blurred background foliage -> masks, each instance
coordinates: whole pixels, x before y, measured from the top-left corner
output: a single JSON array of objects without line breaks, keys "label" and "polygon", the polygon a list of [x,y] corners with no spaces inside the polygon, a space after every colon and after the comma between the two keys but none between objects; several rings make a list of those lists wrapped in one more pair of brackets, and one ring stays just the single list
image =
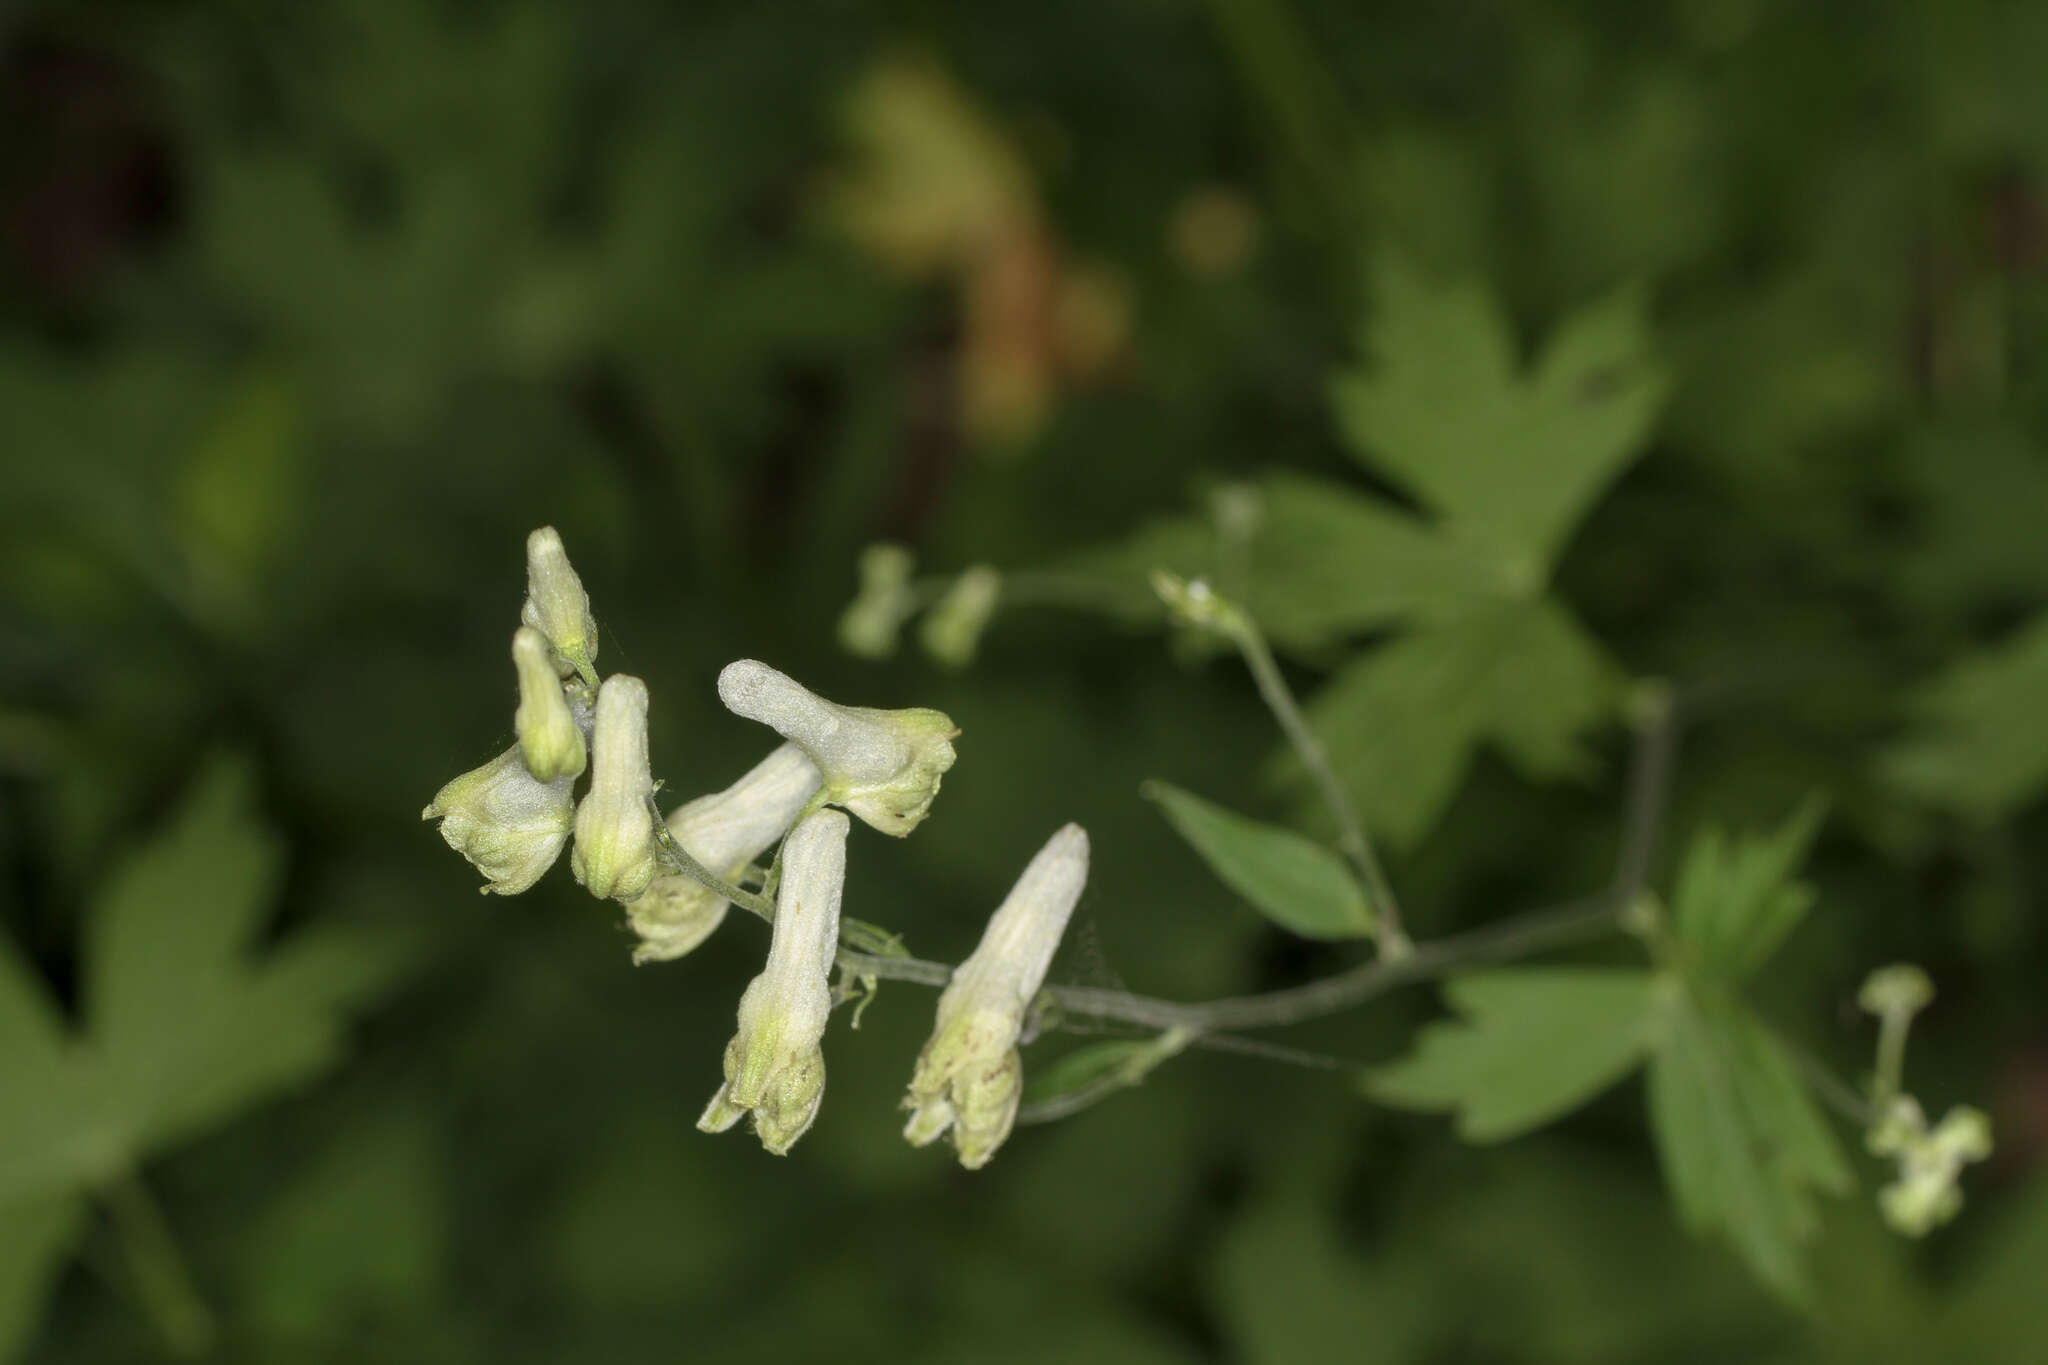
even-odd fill
[{"label": "blurred background foliage", "polygon": [[[1621,1361],[2038,1359],[2039,1267],[2048,1261],[2048,946],[2039,927],[2048,769],[2048,6],[1701,1],[1302,6],[1259,0],[1037,7],[81,0],[0,14],[0,919],[0,1349],[41,1361],[135,1361],[187,1342],[225,1360]],[[618,917],[559,874],[518,900],[488,899],[415,813],[441,783],[507,743],[523,533],[559,525],[598,607],[607,664],[651,681],[656,768],[681,795],[724,785],[763,751],[760,734],[715,707],[716,668],[755,655],[846,701],[942,706],[966,729],[936,817],[909,842],[858,841],[846,907],[937,958],[963,955],[1026,855],[1067,818],[1094,833],[1095,871],[1055,978],[1194,999],[1295,982],[1357,954],[1285,938],[1208,877],[1136,791],[1157,776],[1274,818],[1296,811],[1267,717],[1231,661],[1163,648],[1154,612],[1005,611],[967,671],[849,659],[833,640],[863,544],[900,539],[929,567],[1145,568],[1229,480],[1297,491],[1310,536],[1324,479],[1413,503],[1349,457],[1330,382],[1374,349],[1373,261],[1488,290],[1522,355],[1589,304],[1637,286],[1668,395],[1647,449],[1544,563],[1601,663],[1557,679],[1570,751],[1473,732],[1396,833],[1393,873],[1423,937],[1599,886],[1614,853],[1623,736],[1601,718],[1602,669],[1669,677],[1694,698],[1673,823],[1765,828],[1814,788],[1834,799],[1811,866],[1821,899],[1759,986],[1766,1012],[1847,1074],[1868,1063],[1855,986],[1879,962],[1922,961],[1942,992],[1916,1038],[1909,1083],[1934,1107],[1982,1098],[2001,1138],[1961,1220],[1923,1245],[1891,1238],[1870,1208],[1882,1167],[1858,1156],[1856,1194],[1823,1201],[1816,1313],[1796,1316],[1675,1221],[1643,1129],[1639,1082],[1521,1143],[1467,1149],[1443,1120],[1378,1109],[1333,1074],[1191,1053],[1098,1110],[1018,1137],[981,1175],[901,1143],[894,1106],[929,1019],[929,992],[888,986],[857,1034],[833,1031],[831,1098],[789,1160],[692,1130],[763,936],[737,921],[685,962],[633,970]],[[1306,690],[1373,624],[1356,577],[1308,574],[1266,607]],[[1381,1062],[1441,1007],[1421,988],[1290,1036],[1319,1051]],[[164,1286],[169,1230],[204,1311]],[[1339,741],[1339,761],[1371,800],[1371,756]],[[1423,676],[1402,725],[1432,724]]]}]

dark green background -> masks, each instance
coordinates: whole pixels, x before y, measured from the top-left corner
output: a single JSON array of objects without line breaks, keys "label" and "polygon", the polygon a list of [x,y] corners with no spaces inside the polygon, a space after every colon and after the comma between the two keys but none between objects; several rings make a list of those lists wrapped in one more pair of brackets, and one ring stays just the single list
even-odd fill
[{"label": "dark green background", "polygon": [[[2048,5],[1728,1],[1311,7],[1128,0],[1082,6],[93,3],[12,8],[0,35],[0,917],[67,1002],[90,889],[218,750],[246,754],[289,855],[281,921],[399,923],[426,936],[422,965],[364,1021],[346,1064],[150,1167],[234,1360],[1666,1361],[2040,1358],[2039,1275],[2048,1261],[2048,1058],[2039,783],[1985,806],[1873,777],[1919,686],[2048,606]],[[1503,1148],[1463,1149],[1444,1121],[1373,1109],[1340,1076],[1200,1053],[1062,1126],[1023,1130],[980,1175],[901,1143],[895,1104],[929,1019],[929,991],[888,986],[856,1034],[834,1025],[823,1115],[788,1160],[692,1129],[765,935],[739,919],[682,963],[632,969],[622,929],[561,870],[521,899],[489,899],[416,813],[442,782],[506,745],[524,532],[558,525],[597,605],[605,665],[649,680],[656,770],[681,795],[726,784],[766,743],[714,704],[719,665],[759,656],[843,701],[945,708],[966,732],[932,820],[902,844],[856,830],[846,912],[902,930],[924,956],[962,955],[1023,860],[1065,819],[1092,831],[1096,868],[1054,978],[1192,999],[1290,983],[1357,957],[1286,940],[1207,878],[1136,791],[1155,776],[1273,815],[1288,807],[1259,777],[1275,736],[1239,668],[1165,648],[1159,632],[1041,609],[1001,617],[970,672],[847,659],[832,637],[864,543],[901,538],[933,569],[1036,565],[1111,539],[1229,475],[1347,471],[1323,397],[1360,315],[1362,263],[1381,248],[1490,282],[1531,337],[1590,295],[1641,278],[1677,385],[1655,443],[1574,540],[1558,585],[1620,662],[1712,697],[1687,739],[1674,818],[1762,825],[1815,785],[1836,798],[1814,865],[1823,900],[1762,985],[1765,1006],[1846,1074],[1868,1064],[1854,988],[1875,964],[1919,960],[1939,984],[1910,1072],[1929,1104],[1984,1103],[2001,1139],[1960,1223],[1919,1247],[1884,1234],[1865,1189],[1828,1207],[1819,1321],[1798,1320],[1670,1214],[1632,1084],[1556,1129]],[[907,48],[935,55],[1022,149],[1064,242],[1125,272],[1134,308],[1130,351],[1102,384],[1062,389],[1035,439],[997,452],[963,434],[945,394],[961,331],[949,287],[896,281],[823,219],[818,178],[841,159],[840,102],[873,62]],[[1623,742],[1605,734],[1596,778],[1538,789],[1485,759],[1433,834],[1392,868],[1424,936],[1598,886],[1613,853]],[[54,1290],[32,1360],[153,1358],[103,1226]],[[1166,246],[1175,205],[1219,183],[1257,206],[1262,231],[1241,271],[1197,277]],[[1422,988],[1290,1038],[1326,1053],[1385,1059],[1437,1008]],[[2048,750],[2038,707],[1994,747]]]}]

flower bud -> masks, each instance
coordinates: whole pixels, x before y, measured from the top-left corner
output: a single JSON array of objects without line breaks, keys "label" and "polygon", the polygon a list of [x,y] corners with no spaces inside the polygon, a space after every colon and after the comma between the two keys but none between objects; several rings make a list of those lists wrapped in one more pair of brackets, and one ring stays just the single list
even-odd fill
[{"label": "flower bud", "polygon": [[605,680],[598,694],[592,740],[591,785],[576,810],[571,865],[576,878],[594,895],[630,902],[647,890],[657,871],[650,799],[654,790],[648,753],[647,721],[648,693],[641,679],[617,673]]},{"label": "flower bud", "polygon": [[1990,1121],[1980,1110],[1964,1105],[1951,1110],[1930,1134],[1918,1103],[1909,1097],[1898,1097],[1869,1137],[1873,1153],[1898,1157],[1899,1179],[1879,1190],[1879,1207],[1887,1223],[1903,1235],[1919,1237],[1953,1218],[1963,1205],[1959,1181],[1963,1165],[1987,1159],[1993,1149]]},{"label": "flower bud", "polygon": [[859,561],[860,589],[839,619],[838,636],[842,647],[855,656],[871,659],[885,659],[895,652],[901,627],[914,608],[908,584],[914,565],[913,553],[899,544],[877,543],[864,550]]},{"label": "flower bud", "polygon": [[598,678],[593,667],[598,648],[597,629],[583,585],[569,561],[558,532],[551,526],[532,531],[527,542],[528,590],[521,621],[543,633],[559,657],[558,670],[565,677],[573,671],[595,686]]},{"label": "flower bud", "polygon": [[[734,881],[752,861],[781,839],[820,785],[817,769],[795,745],[785,743],[724,791],[696,798],[669,814],[666,824],[677,843],[710,871]],[[681,873],[664,869],[628,908],[629,922],[642,941],[634,953],[635,963],[672,960],[690,952],[720,926],[730,904],[711,889]]]},{"label": "flower bud", "polygon": [[1908,1019],[1932,1003],[1934,996],[1933,984],[1924,970],[1912,964],[1899,964],[1871,971],[1859,990],[1858,1003],[1865,1012],[1880,1016],[1895,1016]]},{"label": "flower bud", "polygon": [[938,1002],[934,1032],[919,1057],[904,1106],[913,1111],[904,1134],[913,1145],[925,1146],[950,1128],[960,1163],[969,1170],[983,1166],[1010,1134],[1021,1095],[1021,1062],[1016,1046],[1027,1010],[1038,992],[1086,880],[1089,852],[1087,834],[1071,823],[1056,833],[1033,859],[992,918],[975,952],[957,969]]},{"label": "flower bud", "polygon": [[976,565],[965,571],[926,616],[919,635],[926,652],[941,665],[962,669],[972,661],[981,635],[998,605],[1002,580],[999,571],[987,565]]},{"label": "flower bud", "polygon": [[510,895],[525,891],[554,863],[570,833],[573,820],[573,778],[564,776],[550,782],[539,781],[528,769],[520,747],[515,745],[488,763],[447,783],[423,811],[422,819],[439,819],[441,836],[488,879],[481,891]]},{"label": "flower bud", "polygon": [[720,698],[732,712],[767,725],[800,747],[819,769],[828,799],[883,833],[904,836],[925,818],[939,789],[941,777],[956,761],[951,739],[960,732],[945,714],[928,708],[885,710],[842,706],[820,698],[781,673],[757,661],[743,660],[727,665],[718,682]]},{"label": "flower bud", "polygon": [[580,775],[586,764],[586,745],[554,666],[552,650],[543,634],[531,626],[521,626],[513,638],[513,656],[519,679],[520,702],[515,715],[515,725],[526,766],[542,782]]},{"label": "flower bud", "polygon": [[724,1082],[699,1119],[700,1130],[722,1132],[751,1112],[756,1133],[769,1152],[781,1156],[810,1127],[821,1101],[826,1075],[820,1042],[832,1007],[828,976],[835,960],[845,867],[846,815],[836,811],[817,811],[801,822],[785,841],[771,946],[764,969],[745,989],[738,1008],[738,1028],[724,1055]]}]

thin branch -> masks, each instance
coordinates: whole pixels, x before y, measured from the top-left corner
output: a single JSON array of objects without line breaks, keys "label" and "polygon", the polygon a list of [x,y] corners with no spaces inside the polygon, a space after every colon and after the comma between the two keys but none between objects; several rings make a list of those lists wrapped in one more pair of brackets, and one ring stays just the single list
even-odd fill
[{"label": "thin branch", "polygon": [[1636,901],[1648,883],[1668,806],[1677,740],[1676,702],[1668,685],[1661,682],[1645,682],[1638,697],[1634,722],[1638,738],[1631,765],[1621,848],[1611,894],[1617,909],[1624,911]]},{"label": "thin branch", "polygon": [[[1417,945],[1404,957],[1380,959],[1317,981],[1277,991],[1199,1003],[1174,1002],[1110,989],[1070,986],[1048,986],[1045,992],[1063,1011],[1092,1018],[1115,1020],[1155,1029],[1188,1028],[1204,1034],[1225,1030],[1282,1027],[1346,1011],[1399,986],[1436,977],[1470,963],[1507,960],[1590,940],[1610,932],[1618,919],[1618,909],[1605,898],[1517,917],[1495,925]],[[857,974],[941,987],[951,979],[951,965],[911,958],[884,958],[841,948],[838,961]]]},{"label": "thin branch", "polygon": [[670,868],[696,881],[725,899],[772,923],[775,915],[774,902],[765,896],[741,888],[727,881],[705,867],[676,840],[651,794],[647,803],[654,817],[653,834],[658,858]]},{"label": "thin branch", "polygon": [[1363,821],[1331,765],[1321,741],[1308,724],[1259,628],[1246,613],[1232,608],[1218,624],[1240,651],[1264,700],[1315,783],[1337,827],[1339,846],[1356,866],[1378,916],[1377,938],[1383,958],[1391,962],[1412,948],[1403,927],[1398,903],[1372,846]]}]

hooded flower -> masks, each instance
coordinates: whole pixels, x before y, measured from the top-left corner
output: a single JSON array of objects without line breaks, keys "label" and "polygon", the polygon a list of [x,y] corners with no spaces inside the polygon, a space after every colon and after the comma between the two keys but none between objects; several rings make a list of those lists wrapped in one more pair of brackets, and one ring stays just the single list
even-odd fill
[{"label": "hooded flower", "polygon": [[580,775],[586,764],[586,743],[554,666],[551,647],[540,631],[524,625],[514,634],[513,656],[519,679],[520,702],[514,719],[527,769],[543,782]]},{"label": "hooded flower", "polygon": [[573,820],[572,776],[543,783],[528,770],[520,746],[515,745],[490,762],[447,783],[423,811],[422,819],[439,819],[441,836],[488,879],[481,891],[510,895],[525,891],[554,863],[571,831]]},{"label": "hooded flower", "polygon": [[598,695],[592,740],[591,785],[575,812],[572,869],[578,880],[594,895],[630,902],[647,890],[659,868],[656,860],[650,799],[654,791],[647,741],[648,692],[641,679],[617,673],[604,681]]},{"label": "hooded flower", "polygon": [[[794,744],[783,744],[726,790],[694,799],[670,813],[666,823],[676,842],[708,869],[730,881],[782,837],[821,784],[817,769]],[[642,941],[633,956],[636,963],[672,960],[690,952],[722,924],[730,903],[708,888],[682,873],[664,870],[628,908],[629,921]]]},{"label": "hooded flower", "polygon": [[828,799],[883,833],[904,836],[927,816],[943,775],[956,761],[952,740],[959,732],[947,715],[927,708],[888,710],[842,706],[820,698],[780,672],[756,661],[743,660],[727,665],[718,682],[720,698],[733,713],[769,726],[802,749],[819,770]]},{"label": "hooded flower", "polygon": [[782,1156],[811,1125],[823,1096],[825,1069],[820,1044],[833,1002],[827,979],[835,959],[849,822],[844,814],[830,810],[814,812],[798,825],[785,842],[772,941],[764,969],[747,987],[738,1006],[738,1028],[724,1055],[724,1081],[699,1120],[699,1129],[720,1133],[751,1112],[756,1133],[768,1151]]},{"label": "hooded flower", "polygon": [[569,561],[559,533],[551,526],[532,531],[527,542],[528,593],[522,609],[522,622],[542,632],[559,657],[558,670],[564,677],[574,672],[594,686],[598,680],[593,666],[598,648],[597,630],[585,589]]},{"label": "hooded flower", "polygon": [[1041,985],[1087,876],[1089,845],[1084,829],[1071,823],[1056,833],[1033,859],[992,918],[975,952],[957,969],[938,1002],[934,1033],[920,1055],[905,1104],[913,1112],[904,1132],[911,1144],[923,1147],[950,1129],[960,1162],[970,1170],[983,1166],[1009,1135],[1021,1095],[1021,1062],[1016,1046],[1026,1012]]}]

